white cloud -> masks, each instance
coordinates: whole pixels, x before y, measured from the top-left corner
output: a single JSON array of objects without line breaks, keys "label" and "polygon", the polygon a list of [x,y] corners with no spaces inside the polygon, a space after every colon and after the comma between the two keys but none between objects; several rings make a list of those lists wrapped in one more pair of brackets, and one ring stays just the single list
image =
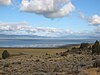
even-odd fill
[{"label": "white cloud", "polygon": [[21,12],[22,11],[30,12],[42,15],[49,18],[56,18],[63,17],[67,15],[75,9],[74,5],[72,4],[70,0],[29,0],[31,1],[27,0],[22,0],[20,8]]},{"label": "white cloud", "polygon": [[70,37],[70,35],[73,36],[73,35],[80,36],[92,36],[92,37],[96,36],[100,37],[100,28],[99,27],[95,30],[91,31],[93,32],[89,31],[84,30],[86,31],[79,31],[81,32],[77,31],[73,31],[69,29],[61,29],[50,27],[34,27],[30,25],[29,25],[25,22],[20,22],[18,23],[0,23],[0,34],[3,34],[12,35],[10,34],[15,35],[35,35],[44,36],[57,37],[66,36]]},{"label": "white cloud", "polygon": [[78,12],[80,16],[80,18],[86,21],[90,24],[96,26],[100,25],[100,16],[96,14],[90,17],[87,16],[81,12]]},{"label": "white cloud", "polygon": [[65,36],[67,39],[67,37],[71,37],[76,38],[77,36],[81,36],[82,39],[82,37],[85,38],[89,38],[87,37],[92,38],[96,38],[100,37],[100,27],[99,27],[96,29],[92,31],[86,31],[88,30],[82,31],[78,32],[80,31],[73,31],[69,29],[61,29],[49,27],[34,27],[30,25],[29,25],[25,22],[20,22],[18,23],[0,23],[0,34],[15,35],[32,35],[45,36],[54,37],[58,37]]},{"label": "white cloud", "polygon": [[0,34],[12,34],[17,35],[15,34],[20,35],[40,35],[53,36],[51,35],[55,36],[53,35],[57,36],[55,35],[66,34],[64,33],[69,34],[72,32],[70,30],[66,30],[54,28],[48,27],[33,27],[29,25],[25,22],[21,22],[17,23],[0,23]]},{"label": "white cloud", "polygon": [[11,4],[11,0],[0,0],[0,5],[10,5]]},{"label": "white cloud", "polygon": [[90,24],[95,25],[100,25],[100,16],[98,15],[93,15],[90,19],[90,21],[89,19]]}]

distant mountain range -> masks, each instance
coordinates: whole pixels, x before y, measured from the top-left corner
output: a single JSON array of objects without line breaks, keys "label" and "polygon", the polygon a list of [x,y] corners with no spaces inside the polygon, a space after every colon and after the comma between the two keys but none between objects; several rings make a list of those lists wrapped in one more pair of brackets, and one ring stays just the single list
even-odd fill
[{"label": "distant mountain range", "polygon": [[45,36],[31,35],[12,35],[0,34],[0,39],[32,39],[36,38],[34,39],[45,38],[57,38],[70,39],[100,39],[99,37],[91,36],[87,36],[73,35],[69,35],[57,37],[51,37]]},{"label": "distant mountain range", "polygon": [[47,38],[49,37],[43,36],[31,35],[10,35],[0,34],[0,39],[27,39],[40,38]]}]

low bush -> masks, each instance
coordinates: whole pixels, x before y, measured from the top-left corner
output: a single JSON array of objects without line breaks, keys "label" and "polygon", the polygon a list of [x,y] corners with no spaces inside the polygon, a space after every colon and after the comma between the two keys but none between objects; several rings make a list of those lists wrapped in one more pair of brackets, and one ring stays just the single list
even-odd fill
[{"label": "low bush", "polygon": [[5,59],[9,57],[10,55],[8,51],[6,50],[4,50],[2,54],[2,58]]}]

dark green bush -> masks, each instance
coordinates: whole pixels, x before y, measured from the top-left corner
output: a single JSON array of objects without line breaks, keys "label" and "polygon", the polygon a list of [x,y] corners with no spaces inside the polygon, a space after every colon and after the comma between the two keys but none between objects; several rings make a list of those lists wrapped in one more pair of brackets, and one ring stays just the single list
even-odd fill
[{"label": "dark green bush", "polygon": [[10,55],[7,50],[4,50],[2,54],[2,58],[5,59],[9,57]]}]

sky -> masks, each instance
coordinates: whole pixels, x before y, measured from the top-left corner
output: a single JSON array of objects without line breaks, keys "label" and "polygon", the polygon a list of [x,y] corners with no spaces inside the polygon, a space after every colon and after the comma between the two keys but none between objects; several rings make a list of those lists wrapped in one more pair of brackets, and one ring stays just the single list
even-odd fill
[{"label": "sky", "polygon": [[0,0],[0,34],[15,35],[33,35],[46,36],[55,37],[64,36],[68,36],[70,37],[72,35],[82,36],[97,37],[97,38],[100,37],[100,4],[100,0]]}]

